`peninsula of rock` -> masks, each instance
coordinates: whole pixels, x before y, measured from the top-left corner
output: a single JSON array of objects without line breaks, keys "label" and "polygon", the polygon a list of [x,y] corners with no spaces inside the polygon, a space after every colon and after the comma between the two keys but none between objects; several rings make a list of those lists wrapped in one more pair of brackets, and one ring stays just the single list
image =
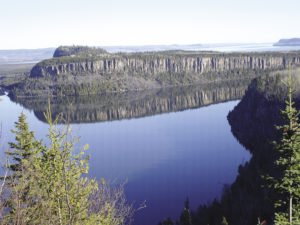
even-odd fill
[{"label": "peninsula of rock", "polygon": [[199,84],[218,81],[240,79],[259,76],[265,72],[285,69],[289,66],[300,66],[300,52],[271,52],[249,53],[233,53],[190,51],[169,51],[134,53],[111,53],[99,48],[93,48],[81,46],[62,46],[55,50],[53,58],[41,61],[33,67],[28,78],[23,82],[13,88],[12,94],[19,97],[26,96],[38,96],[42,95],[46,96],[85,95],[113,92],[133,91],[175,86]]}]

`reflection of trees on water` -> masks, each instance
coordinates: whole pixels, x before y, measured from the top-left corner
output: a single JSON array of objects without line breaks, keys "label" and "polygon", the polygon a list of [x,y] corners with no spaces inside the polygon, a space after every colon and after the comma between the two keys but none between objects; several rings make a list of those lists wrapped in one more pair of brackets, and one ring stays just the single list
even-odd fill
[{"label": "reflection of trees on water", "polygon": [[[179,111],[231,100],[240,99],[243,95],[247,87],[249,80],[236,81],[204,84],[205,85],[158,89],[136,92],[114,93],[90,96],[66,97],[50,99],[53,115],[54,117],[61,112],[65,121],[72,123],[81,123],[118,120],[142,117],[158,114]],[[14,100],[27,108],[33,110],[37,118],[44,121],[43,113],[45,112],[48,104],[48,99],[44,98],[26,98]]]}]

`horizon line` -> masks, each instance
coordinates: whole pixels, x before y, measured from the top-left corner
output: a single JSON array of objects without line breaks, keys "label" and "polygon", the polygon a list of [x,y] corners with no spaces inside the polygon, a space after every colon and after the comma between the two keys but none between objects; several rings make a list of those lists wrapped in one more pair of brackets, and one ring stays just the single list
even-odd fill
[{"label": "horizon line", "polygon": [[161,46],[191,46],[196,45],[201,46],[218,45],[235,45],[260,44],[273,44],[277,42],[212,42],[210,43],[188,43],[190,44],[184,43],[180,44],[176,43],[168,44],[140,44],[134,45],[130,44],[126,45],[127,44],[111,45],[95,45],[75,44],[62,44],[58,45],[55,47],[51,46],[45,47],[40,47],[28,48],[24,47],[20,48],[0,48],[0,51],[15,50],[30,50],[49,49],[55,49],[61,46],[80,46],[95,47],[100,48],[119,47],[125,47],[123,48],[130,47],[142,47]]}]

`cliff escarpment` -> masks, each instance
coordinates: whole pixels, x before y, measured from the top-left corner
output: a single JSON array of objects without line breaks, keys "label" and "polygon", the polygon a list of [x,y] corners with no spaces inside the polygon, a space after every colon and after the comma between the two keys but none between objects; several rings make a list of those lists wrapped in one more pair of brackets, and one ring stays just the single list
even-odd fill
[{"label": "cliff escarpment", "polygon": [[31,77],[53,77],[66,74],[73,75],[83,75],[92,74],[101,76],[109,76],[113,74],[143,75],[149,77],[154,77],[160,74],[196,74],[198,75],[210,73],[219,73],[238,70],[238,71],[257,70],[268,70],[283,69],[290,65],[300,65],[300,52],[288,53],[229,53],[203,52],[169,51],[165,52],[133,53],[127,54],[123,53],[115,54],[110,54],[106,53],[85,57],[81,55],[72,57],[68,56],[57,57],[38,63],[31,71]]},{"label": "cliff escarpment", "polygon": [[295,52],[237,53],[200,52],[190,51],[170,51],[154,52],[132,53],[109,53],[102,49],[77,46],[70,47],[62,46],[56,50],[52,59],[45,60],[35,65],[32,69],[28,78],[11,88],[10,95],[16,97],[41,96],[69,96],[90,95],[106,93],[132,91],[138,91],[157,88],[192,85],[208,83],[218,81],[242,79],[254,78],[270,71],[278,70],[282,70],[290,66],[300,66],[300,52]]}]

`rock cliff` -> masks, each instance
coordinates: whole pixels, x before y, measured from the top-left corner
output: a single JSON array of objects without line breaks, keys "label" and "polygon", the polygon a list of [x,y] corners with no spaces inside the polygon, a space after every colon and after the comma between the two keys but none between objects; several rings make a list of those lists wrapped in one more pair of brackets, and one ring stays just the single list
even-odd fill
[{"label": "rock cliff", "polygon": [[98,55],[94,57],[62,57],[45,60],[33,67],[30,77],[52,77],[65,74],[78,75],[97,74],[95,75],[109,76],[113,74],[117,74],[122,75],[126,74],[131,75],[142,75],[148,77],[152,77],[161,74],[196,74],[198,75],[212,73],[219,73],[237,70],[241,71],[252,70],[266,70],[283,69],[290,65],[300,65],[300,52],[282,53],[235,53],[195,52],[173,51],[168,52],[136,53],[124,54],[126,53]]},{"label": "rock cliff", "polygon": [[42,61],[33,67],[27,79],[11,88],[10,95],[17,97],[40,96],[68,96],[91,95],[112,92],[137,91],[149,89],[200,84],[208,83],[218,81],[242,79],[254,78],[270,71],[278,70],[282,70],[290,66],[300,66],[300,52],[235,53],[202,52],[188,51],[170,51],[154,52],[132,53],[108,53],[100,49],[76,46],[74,47],[61,47],[57,49],[52,59]]}]

